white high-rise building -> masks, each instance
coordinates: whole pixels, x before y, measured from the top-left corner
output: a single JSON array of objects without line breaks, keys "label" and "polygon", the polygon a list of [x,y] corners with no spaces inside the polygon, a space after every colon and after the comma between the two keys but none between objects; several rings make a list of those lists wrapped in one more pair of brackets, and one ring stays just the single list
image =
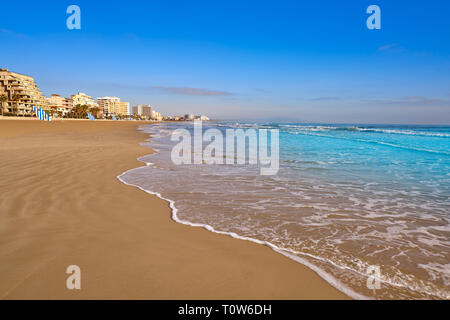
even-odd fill
[{"label": "white high-rise building", "polygon": [[153,107],[150,105],[135,105],[137,106],[133,106],[133,114],[146,117],[148,119],[150,119],[152,116]]},{"label": "white high-rise building", "polygon": [[126,116],[131,114],[130,109],[130,103],[128,102],[124,102],[120,101],[120,98],[116,97],[110,97],[106,96],[108,97],[102,97],[97,99],[99,105],[103,110],[104,113],[108,115],[122,115]]}]

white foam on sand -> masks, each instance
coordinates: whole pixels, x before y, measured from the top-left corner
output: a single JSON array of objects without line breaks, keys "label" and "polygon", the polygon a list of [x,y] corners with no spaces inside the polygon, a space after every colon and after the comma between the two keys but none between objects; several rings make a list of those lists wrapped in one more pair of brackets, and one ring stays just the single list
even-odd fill
[{"label": "white foam on sand", "polygon": [[[267,241],[263,241],[256,239],[239,235],[233,232],[220,231],[207,224],[195,223],[185,220],[180,219],[177,214],[178,211],[173,200],[163,197],[160,193],[150,190],[145,189],[138,185],[127,182],[121,177],[132,171],[141,168],[139,167],[128,170],[117,176],[118,180],[127,185],[135,187],[145,192],[156,196],[159,198],[168,202],[171,209],[171,216],[174,221],[182,224],[194,227],[200,227],[212,232],[230,236],[237,239],[244,240],[267,246],[276,252],[281,254],[309,268],[331,285],[351,298],[361,300],[367,300],[372,298],[360,294],[356,292],[325,271],[304,259],[303,259],[297,255],[301,255],[310,256],[311,258],[323,260],[323,259],[307,254],[288,249],[281,248]],[[142,156],[136,160],[143,162],[148,165],[145,161],[141,160]],[[342,268],[342,267],[332,263],[335,267]],[[329,260],[325,262],[331,263]]]}]

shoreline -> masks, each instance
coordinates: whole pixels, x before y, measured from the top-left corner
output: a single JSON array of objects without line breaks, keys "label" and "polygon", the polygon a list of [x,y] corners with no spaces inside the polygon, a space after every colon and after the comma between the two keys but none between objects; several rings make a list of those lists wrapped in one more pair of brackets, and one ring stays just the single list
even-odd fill
[{"label": "shoreline", "polygon": [[[128,170],[117,176],[117,179],[124,184],[128,186],[134,187],[144,192],[157,197],[167,202],[171,211],[171,218],[174,222],[191,227],[196,227],[204,229],[210,232],[240,240],[251,242],[260,245],[268,247],[276,253],[289,258],[294,261],[316,273],[321,278],[340,292],[352,299],[361,300],[371,300],[372,298],[362,295],[354,291],[338,280],[326,272],[298,256],[300,253],[290,250],[278,247],[270,242],[248,237],[242,236],[237,233],[217,230],[212,226],[207,224],[191,222],[187,220],[180,219],[177,214],[178,210],[175,205],[175,201],[174,200],[163,197],[159,192],[145,189],[138,185],[127,182],[121,178],[123,175],[141,167],[137,167]],[[147,156],[145,155],[138,158],[136,158],[147,166],[152,164],[139,159]],[[150,147],[146,147],[151,150],[151,154],[158,151]],[[145,141],[151,141],[151,136],[150,138]],[[318,259],[316,256],[312,258]]]},{"label": "shoreline", "polygon": [[[7,262],[0,267],[0,299],[271,299],[349,299],[345,295],[330,285],[307,267],[274,252],[267,247],[196,228],[188,228],[170,219],[170,209],[167,202],[125,185],[117,179],[121,174],[136,167],[138,158],[149,153],[149,148],[141,145],[143,132],[136,129],[145,122],[76,122],[0,121],[0,152],[5,154],[5,164],[0,171],[6,178],[6,186],[1,199],[0,258]],[[70,291],[64,287],[66,276],[64,266],[78,262],[84,275],[81,291]],[[47,185],[49,172],[55,179],[58,169],[60,173],[59,179]],[[5,194],[22,201],[14,201],[4,198]],[[70,163],[71,173],[62,164]],[[101,196],[94,193],[102,189]]]}]

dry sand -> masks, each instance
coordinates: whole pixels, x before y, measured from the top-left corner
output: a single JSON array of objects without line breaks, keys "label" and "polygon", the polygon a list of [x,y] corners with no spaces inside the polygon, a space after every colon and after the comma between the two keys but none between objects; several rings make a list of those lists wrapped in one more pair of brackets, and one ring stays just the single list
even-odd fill
[{"label": "dry sand", "polygon": [[[0,120],[0,299],[346,299],[347,297],[327,283],[312,271],[264,246],[176,223],[170,219],[170,211],[167,202],[118,181],[115,177],[128,169],[143,165],[135,158],[150,153],[150,149],[138,145],[148,137],[137,130],[138,122],[50,121]],[[73,264],[81,267],[81,290],[67,290],[66,285],[66,267]]]}]

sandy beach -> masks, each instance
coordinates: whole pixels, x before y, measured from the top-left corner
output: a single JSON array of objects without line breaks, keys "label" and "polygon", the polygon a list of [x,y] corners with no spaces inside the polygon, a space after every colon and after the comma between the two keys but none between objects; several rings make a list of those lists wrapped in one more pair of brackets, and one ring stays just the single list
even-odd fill
[{"label": "sandy beach", "polygon": [[[267,247],[175,223],[171,219],[168,203],[133,187],[121,183],[116,177],[125,171],[143,165],[137,158],[152,151],[138,144],[149,138],[136,129],[143,122],[65,121],[0,120],[0,299],[347,299],[345,295],[334,288],[309,269],[275,252]],[[66,268],[70,265],[80,265],[82,279],[81,290],[67,290],[66,285]]]}]

